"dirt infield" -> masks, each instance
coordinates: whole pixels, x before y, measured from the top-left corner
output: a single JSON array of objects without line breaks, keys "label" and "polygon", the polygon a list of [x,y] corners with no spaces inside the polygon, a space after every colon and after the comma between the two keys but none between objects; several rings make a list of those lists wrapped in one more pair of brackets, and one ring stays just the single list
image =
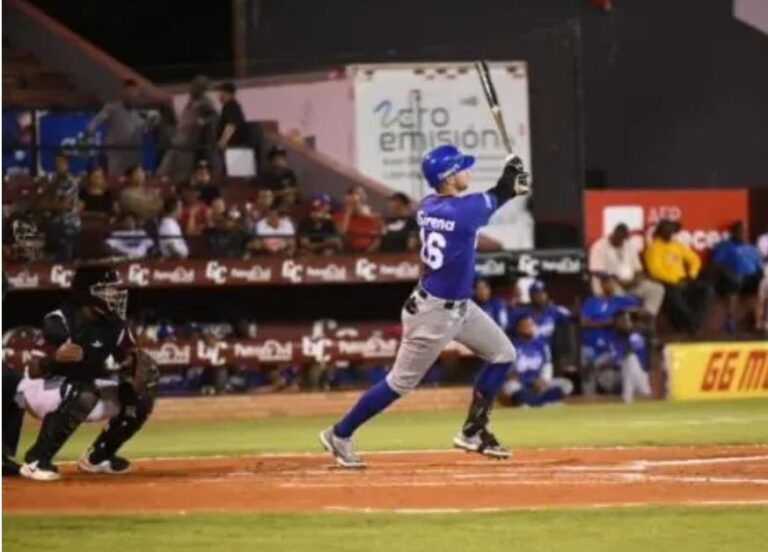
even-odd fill
[{"label": "dirt infield", "polygon": [[157,459],[136,461],[134,472],[121,476],[96,476],[77,473],[73,465],[62,466],[65,477],[59,482],[43,483],[21,480],[3,480],[3,512],[111,513],[156,511],[177,512],[201,510],[214,511],[375,511],[379,510],[412,511],[654,504],[768,503],[768,446],[700,447],[670,447],[542,449],[521,450],[509,461],[495,461],[456,451],[392,452],[366,454],[369,468],[359,471],[345,471],[332,467],[326,455],[269,455],[231,458]]}]

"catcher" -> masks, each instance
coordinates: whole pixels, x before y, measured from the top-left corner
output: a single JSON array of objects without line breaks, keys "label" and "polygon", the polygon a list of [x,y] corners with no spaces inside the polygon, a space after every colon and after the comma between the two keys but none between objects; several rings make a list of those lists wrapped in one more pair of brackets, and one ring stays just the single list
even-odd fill
[{"label": "catcher", "polygon": [[116,453],[146,422],[154,406],[157,368],[151,357],[138,349],[125,319],[128,292],[120,286],[119,277],[113,268],[103,265],[80,266],[73,276],[71,301],[44,317],[40,342],[32,353],[33,360],[28,364],[25,375],[17,387],[17,400],[22,408],[43,421],[38,437],[26,454],[20,472],[22,476],[39,481],[57,480],[60,476],[52,460],[76,429],[84,422],[109,421],[93,444],[77,463],[79,470],[92,473],[121,474],[130,470],[130,462]]}]

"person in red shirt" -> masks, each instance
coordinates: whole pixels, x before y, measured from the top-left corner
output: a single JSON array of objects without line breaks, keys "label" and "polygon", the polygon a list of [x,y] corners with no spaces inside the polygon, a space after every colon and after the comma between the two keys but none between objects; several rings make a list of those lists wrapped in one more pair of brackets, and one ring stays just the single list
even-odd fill
[{"label": "person in red shirt", "polygon": [[368,253],[378,251],[381,242],[382,224],[381,217],[372,212],[370,207],[367,203],[364,190],[359,185],[349,189],[345,196],[343,207],[334,217],[339,232],[343,239],[344,249],[351,252]]},{"label": "person in red shirt", "polygon": [[211,223],[211,210],[209,206],[199,198],[199,189],[192,186],[186,186],[180,190],[180,194],[182,202],[182,213],[180,223],[185,236],[199,236]]}]

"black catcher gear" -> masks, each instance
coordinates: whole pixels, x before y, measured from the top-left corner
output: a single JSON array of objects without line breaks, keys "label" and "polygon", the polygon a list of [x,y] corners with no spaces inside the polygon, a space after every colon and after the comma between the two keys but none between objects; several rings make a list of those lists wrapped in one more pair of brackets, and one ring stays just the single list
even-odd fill
[{"label": "black catcher gear", "polygon": [[72,292],[76,303],[85,306],[94,306],[108,313],[112,313],[121,319],[125,319],[127,309],[128,291],[122,287],[121,279],[115,269],[109,266],[96,264],[92,265],[84,265],[77,268],[72,280]]}]

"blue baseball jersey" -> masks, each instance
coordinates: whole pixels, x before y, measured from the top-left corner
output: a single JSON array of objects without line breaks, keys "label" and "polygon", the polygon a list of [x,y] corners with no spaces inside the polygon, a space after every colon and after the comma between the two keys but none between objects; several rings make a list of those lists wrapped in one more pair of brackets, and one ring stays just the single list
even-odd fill
[{"label": "blue baseball jersey", "polygon": [[497,297],[492,297],[484,303],[474,302],[485,312],[505,331],[508,329],[509,325],[508,311],[506,306],[502,300]]},{"label": "blue baseball jersey", "polygon": [[513,366],[514,371],[518,376],[518,380],[522,385],[526,386],[531,384],[542,375],[543,370],[546,365],[551,363],[551,356],[549,348],[542,339],[518,339],[514,340],[514,344],[517,351],[517,356]]},{"label": "blue baseball jersey", "polygon": [[511,329],[522,318],[530,316],[532,318],[536,328],[536,337],[551,343],[554,333],[556,325],[568,321],[572,316],[570,310],[562,306],[550,303],[539,309],[529,304],[516,306],[510,309],[508,317]]},{"label": "blue baseball jersey", "polygon": [[475,275],[475,252],[478,230],[487,224],[491,216],[498,207],[498,199],[494,193],[474,193],[462,196],[429,195],[422,200],[417,211],[417,223],[420,229],[421,247],[421,259],[425,267],[425,271],[422,277],[422,286],[431,294],[442,299],[461,300],[469,298],[472,294],[472,288]]},{"label": "blue baseball jersey", "polygon": [[[628,308],[636,307],[640,305],[640,300],[635,297],[627,295],[616,295],[609,297],[593,296],[588,298],[583,304],[581,310],[582,317],[597,322],[611,322],[617,313]],[[611,338],[612,329],[608,328],[585,328],[582,333],[582,342],[598,351],[604,351],[608,348]]]}]

